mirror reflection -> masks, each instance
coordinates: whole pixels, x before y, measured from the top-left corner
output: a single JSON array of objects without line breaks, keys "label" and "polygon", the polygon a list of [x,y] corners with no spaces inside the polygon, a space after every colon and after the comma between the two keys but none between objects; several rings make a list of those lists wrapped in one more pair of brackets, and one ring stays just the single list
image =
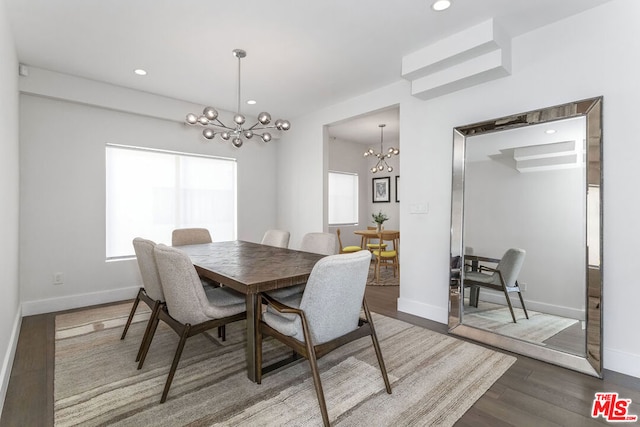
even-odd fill
[{"label": "mirror reflection", "polygon": [[585,146],[585,117],[563,120],[468,137],[466,141],[463,235],[464,247],[464,298],[462,323],[515,338],[585,356],[585,238],[586,199]]},{"label": "mirror reflection", "polygon": [[602,284],[601,266],[602,252],[602,98],[598,97],[550,107],[474,124],[454,128],[451,227],[451,278],[449,290],[449,332],[595,376],[602,376],[602,351],[601,306]]}]

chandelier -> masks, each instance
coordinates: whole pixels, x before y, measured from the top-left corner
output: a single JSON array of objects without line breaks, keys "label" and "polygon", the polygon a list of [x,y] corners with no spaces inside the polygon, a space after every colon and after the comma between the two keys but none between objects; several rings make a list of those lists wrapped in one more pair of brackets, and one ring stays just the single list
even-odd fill
[{"label": "chandelier", "polygon": [[261,112],[257,118],[258,122],[249,127],[244,127],[246,119],[244,115],[242,115],[240,107],[241,97],[241,59],[246,57],[246,51],[239,49],[234,49],[233,54],[238,60],[237,111],[233,118],[234,124],[230,127],[225,125],[218,117],[218,112],[215,108],[208,106],[204,108],[202,115],[198,116],[192,113],[187,114],[186,119],[186,123],[190,125],[200,125],[206,128],[202,132],[205,138],[211,140],[217,135],[225,141],[231,139],[233,145],[238,148],[242,146],[245,138],[250,140],[254,135],[258,135],[264,142],[268,142],[272,139],[272,135],[268,132],[259,133],[255,131],[270,129],[276,129],[282,131],[286,131],[290,129],[290,122],[286,120],[278,119],[270,126],[271,116],[268,112]]},{"label": "chandelier", "polygon": [[393,167],[387,164],[386,159],[391,157],[393,155],[399,155],[399,149],[392,147],[391,146],[385,154],[383,151],[383,128],[387,125],[383,124],[379,124],[380,130],[380,151],[381,152],[377,153],[371,148],[364,152],[364,157],[373,156],[378,159],[378,163],[369,170],[373,173],[380,171],[386,169],[388,173],[393,171]]}]

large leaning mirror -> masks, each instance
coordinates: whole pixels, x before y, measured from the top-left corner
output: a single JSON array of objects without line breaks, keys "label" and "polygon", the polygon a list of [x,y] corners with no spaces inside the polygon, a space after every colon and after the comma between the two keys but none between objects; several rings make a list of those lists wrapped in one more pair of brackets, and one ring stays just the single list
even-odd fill
[{"label": "large leaning mirror", "polygon": [[451,234],[451,270],[449,312],[449,329],[451,333],[592,375],[602,377],[601,297],[602,293],[602,98],[599,97],[454,128]]}]

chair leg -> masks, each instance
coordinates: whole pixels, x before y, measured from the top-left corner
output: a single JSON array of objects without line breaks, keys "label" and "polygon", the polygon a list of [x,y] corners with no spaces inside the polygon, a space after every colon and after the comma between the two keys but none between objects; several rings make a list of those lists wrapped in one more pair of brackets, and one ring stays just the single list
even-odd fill
[{"label": "chair leg", "polygon": [[226,341],[226,325],[223,325],[218,327],[218,336],[223,342]]},{"label": "chair leg", "polygon": [[504,292],[507,302],[512,318],[514,323],[517,323],[513,308],[512,306],[508,292],[505,289]]},{"label": "chair leg", "polygon": [[137,355],[135,361],[139,363],[146,342],[149,336],[153,323],[158,316],[161,308],[162,303],[156,300],[152,308],[152,312],[147,324]]},{"label": "chair leg", "polygon": [[527,320],[528,319],[529,319],[528,315],[523,299],[521,292],[518,292],[518,295],[524,312]]},{"label": "chair leg", "polygon": [[176,370],[183,350],[187,339],[189,335],[191,325],[187,324],[182,332],[170,370],[165,385],[161,399],[160,404],[165,402]]},{"label": "chair leg", "polygon": [[320,377],[318,369],[316,355],[314,347],[306,320],[303,314],[302,319],[303,332],[307,353],[307,358],[311,368],[314,385],[318,400],[322,416],[324,426],[329,427],[330,426],[328,414]]},{"label": "chair leg", "polygon": [[159,311],[158,314],[153,321],[147,339],[143,343],[144,347],[142,350],[139,361],[137,369],[141,369],[143,365],[150,346],[156,331],[159,321]]},{"label": "chair leg", "polygon": [[392,394],[391,386],[388,377],[382,354],[377,337],[374,326],[372,318],[365,299],[363,297],[363,306],[365,314],[366,319],[370,326],[371,332],[371,336],[373,344],[381,371],[382,376],[384,381],[386,390],[388,394]]},{"label": "chair leg", "polygon": [[140,288],[135,300],[134,301],[132,308],[127,321],[124,328],[123,332],[121,336],[121,340],[123,340],[126,336],[129,327],[131,323],[138,305],[140,301],[142,292],[144,292],[143,288]]}]

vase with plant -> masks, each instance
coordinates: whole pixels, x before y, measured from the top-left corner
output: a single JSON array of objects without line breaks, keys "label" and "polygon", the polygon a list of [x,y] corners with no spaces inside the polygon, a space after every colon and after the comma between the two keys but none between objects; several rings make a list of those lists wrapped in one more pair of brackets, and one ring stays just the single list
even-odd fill
[{"label": "vase with plant", "polygon": [[373,213],[372,214],[373,222],[377,223],[376,224],[376,231],[379,233],[381,231],[383,223],[387,220],[389,219],[388,216],[381,211],[380,210],[377,214]]}]

